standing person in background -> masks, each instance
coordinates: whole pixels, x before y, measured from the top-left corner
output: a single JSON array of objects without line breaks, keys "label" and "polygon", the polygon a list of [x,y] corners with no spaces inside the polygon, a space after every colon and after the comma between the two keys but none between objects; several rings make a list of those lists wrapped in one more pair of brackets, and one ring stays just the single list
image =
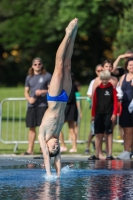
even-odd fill
[{"label": "standing person in background", "polygon": [[[76,141],[77,139],[75,131],[75,122],[77,121],[78,115],[78,111],[76,102],[76,98],[75,94],[77,91],[76,84],[75,86],[74,80],[75,82],[74,75],[75,74],[71,73],[72,83],[72,87],[70,95],[66,106],[65,113],[65,122],[69,123],[68,124],[70,136],[72,140],[72,147],[69,151],[70,153],[77,152],[77,146]],[[64,142],[64,138],[62,130],[60,134],[61,148],[61,152],[67,151],[67,148]]]},{"label": "standing person in background", "polygon": [[[126,54],[123,54],[119,55],[113,64],[112,76],[114,76],[118,78],[118,79],[123,75],[128,72],[124,67],[118,67],[119,62],[123,59],[125,60],[125,64],[127,60],[131,58],[133,58],[133,52],[130,50],[128,50],[124,53]],[[119,123],[119,128],[120,132],[119,130],[121,138],[122,139],[123,139],[123,135],[124,133],[123,129]],[[131,153],[131,157],[133,154],[133,142],[132,140]],[[119,103],[120,107],[121,105],[121,100]],[[118,86],[119,88],[119,85]]]},{"label": "standing person in background", "polygon": [[113,65],[113,69],[111,74],[113,75],[111,76],[115,76],[119,78],[120,77],[124,74],[125,74],[125,69],[121,67],[118,67],[118,65],[121,59],[125,59],[125,63],[129,58],[133,57],[133,52],[130,50],[128,50],[124,53],[126,54],[123,54],[119,55],[115,61],[114,61]]},{"label": "standing person in background", "polygon": [[[106,70],[110,72],[111,73],[113,69],[113,64],[110,60],[106,60],[102,63],[103,71]],[[93,96],[95,89],[100,85],[102,81],[101,81],[100,77],[97,77],[94,82],[93,86],[93,90],[92,95]],[[114,88],[116,88],[118,81],[119,80],[115,77],[111,75],[109,82],[113,85]],[[103,156],[102,148],[101,149],[100,151],[99,149],[99,155],[101,156],[98,156],[102,158]],[[106,140],[106,136],[105,138],[106,144],[106,152],[110,151],[108,149],[108,144]],[[102,146],[101,144],[100,146],[101,148]]]},{"label": "standing person in background", "polygon": [[77,98],[81,97],[80,91],[81,89],[81,84],[77,81],[75,81],[75,85],[77,89],[77,91],[75,93],[76,97],[76,101],[78,112],[78,117],[76,122],[75,123],[75,128],[76,138],[78,141],[79,132],[80,122],[82,118],[82,109],[81,100]]},{"label": "standing person in background", "polygon": [[[90,130],[89,137],[88,138],[86,150],[84,152],[85,154],[89,154],[90,152],[90,145],[94,136],[94,130],[92,134],[92,130]],[[87,94],[89,99],[92,100],[92,92],[93,86],[95,79],[93,79],[90,83],[89,87],[88,88]],[[99,76],[101,71],[103,71],[103,68],[101,64],[98,64],[95,68],[95,72],[97,76],[98,78]],[[94,147],[92,148],[95,148],[95,143],[94,141],[93,144]]]},{"label": "standing person in background", "polygon": [[96,142],[95,140],[96,146],[96,156],[92,156],[88,159],[90,160],[105,159],[105,157],[103,156],[101,156],[102,142],[104,133],[106,133],[107,143],[108,148],[107,151],[107,155],[106,159],[108,160],[112,160],[113,159],[112,154],[112,150],[113,130],[113,123],[115,122],[118,108],[117,102],[118,104],[116,93],[116,91],[112,85],[109,81],[111,76],[110,72],[107,70],[105,70],[101,72],[100,75],[101,84],[95,89],[93,97],[92,110],[92,120],[94,120],[94,129],[96,136]]},{"label": "standing person in background", "polygon": [[28,76],[26,78],[25,84],[25,88],[24,95],[28,102],[28,107],[26,115],[26,127],[29,127],[28,140],[28,148],[24,155],[32,155],[34,152],[34,143],[36,136],[36,127],[41,125],[42,118],[47,108],[47,103],[46,94],[48,90],[48,86],[50,82],[51,78],[51,74],[47,72],[46,71],[43,66],[42,59],[37,57],[38,58],[34,58],[32,62],[32,67],[30,68],[28,72]]},{"label": "standing person in background", "polygon": [[[113,63],[109,60],[105,60],[102,64],[103,70],[107,70],[111,73],[113,69]],[[97,77],[95,80],[93,85],[93,89],[92,94],[93,94],[97,86],[99,86],[101,83],[100,77]],[[117,78],[111,75],[109,82],[115,87],[116,87],[118,82]]]},{"label": "standing person in background", "polygon": [[130,108],[129,106],[132,101],[133,97],[133,58],[129,58],[126,62],[125,65],[125,69],[127,72],[127,74],[125,74],[121,77],[120,82],[120,84],[119,84],[123,93],[122,102],[122,112],[120,118],[120,124],[122,127],[124,131],[124,137],[123,135],[124,141],[124,150],[118,157],[118,159],[122,159],[126,160],[130,159],[131,154],[130,153],[131,147],[132,149],[133,133],[133,111],[128,108]]}]

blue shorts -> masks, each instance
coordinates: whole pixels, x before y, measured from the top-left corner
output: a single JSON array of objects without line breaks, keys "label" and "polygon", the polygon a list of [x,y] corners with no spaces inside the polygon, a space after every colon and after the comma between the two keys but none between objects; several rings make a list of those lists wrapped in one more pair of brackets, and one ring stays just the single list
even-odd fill
[{"label": "blue shorts", "polygon": [[68,96],[64,90],[62,90],[61,94],[57,96],[49,96],[48,92],[47,95],[47,101],[51,101],[60,102],[68,102]]}]

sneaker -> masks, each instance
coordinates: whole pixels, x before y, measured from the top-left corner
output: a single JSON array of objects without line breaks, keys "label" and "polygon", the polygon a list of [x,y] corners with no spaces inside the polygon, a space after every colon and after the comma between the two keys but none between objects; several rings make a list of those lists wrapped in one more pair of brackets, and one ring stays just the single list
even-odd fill
[{"label": "sneaker", "polygon": [[90,152],[90,150],[86,149],[84,152],[84,154],[89,154]]},{"label": "sneaker", "polygon": [[123,160],[129,160],[130,158],[130,152],[126,151],[124,151],[120,154],[119,154],[117,158]]}]

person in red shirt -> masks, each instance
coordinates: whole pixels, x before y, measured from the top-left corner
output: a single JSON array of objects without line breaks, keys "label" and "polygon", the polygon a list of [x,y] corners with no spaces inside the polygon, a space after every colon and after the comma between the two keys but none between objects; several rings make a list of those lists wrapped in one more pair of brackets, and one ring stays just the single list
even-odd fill
[{"label": "person in red shirt", "polygon": [[106,159],[108,160],[112,160],[113,159],[112,155],[112,151],[113,127],[114,121],[115,123],[118,107],[118,102],[116,94],[116,91],[112,84],[109,82],[111,75],[109,71],[105,70],[100,73],[101,84],[95,89],[92,104],[92,116],[91,120],[94,121],[94,128],[96,136],[96,142],[95,140],[96,150],[96,156],[92,156],[88,159],[90,160],[105,159],[104,155],[103,157],[99,156],[99,151],[102,145],[103,134],[106,133],[107,141],[108,144],[107,155]]}]

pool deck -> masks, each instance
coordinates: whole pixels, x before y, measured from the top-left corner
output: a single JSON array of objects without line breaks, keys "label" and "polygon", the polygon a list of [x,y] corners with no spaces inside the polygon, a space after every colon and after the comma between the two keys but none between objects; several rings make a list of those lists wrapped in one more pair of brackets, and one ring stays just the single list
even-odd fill
[{"label": "pool deck", "polygon": [[[7,166],[11,165],[9,166],[16,165],[22,165],[26,164],[24,165],[31,163],[39,164],[43,164],[44,162],[43,163],[43,158],[40,157],[40,155],[23,155],[7,154],[4,154],[0,155],[0,166]],[[75,161],[73,162],[80,161],[87,161],[89,156],[89,155],[72,154],[71,155],[69,154],[64,154],[66,155],[61,155],[61,161],[64,162],[70,162]],[[51,161],[52,163],[54,159],[52,157]]]},{"label": "pool deck", "polygon": [[[23,165],[35,164],[39,165],[43,165],[44,164],[43,157],[42,159],[41,155],[24,155],[8,154],[1,154],[0,157],[0,167],[8,166]],[[74,154],[63,154],[65,155],[61,155],[61,161],[62,163],[71,162],[88,161],[88,159],[91,155]],[[51,158],[51,163],[55,162],[54,161],[54,158]],[[129,161],[133,161],[133,156],[132,159],[128,160]],[[116,158],[116,156],[113,157]]]}]

